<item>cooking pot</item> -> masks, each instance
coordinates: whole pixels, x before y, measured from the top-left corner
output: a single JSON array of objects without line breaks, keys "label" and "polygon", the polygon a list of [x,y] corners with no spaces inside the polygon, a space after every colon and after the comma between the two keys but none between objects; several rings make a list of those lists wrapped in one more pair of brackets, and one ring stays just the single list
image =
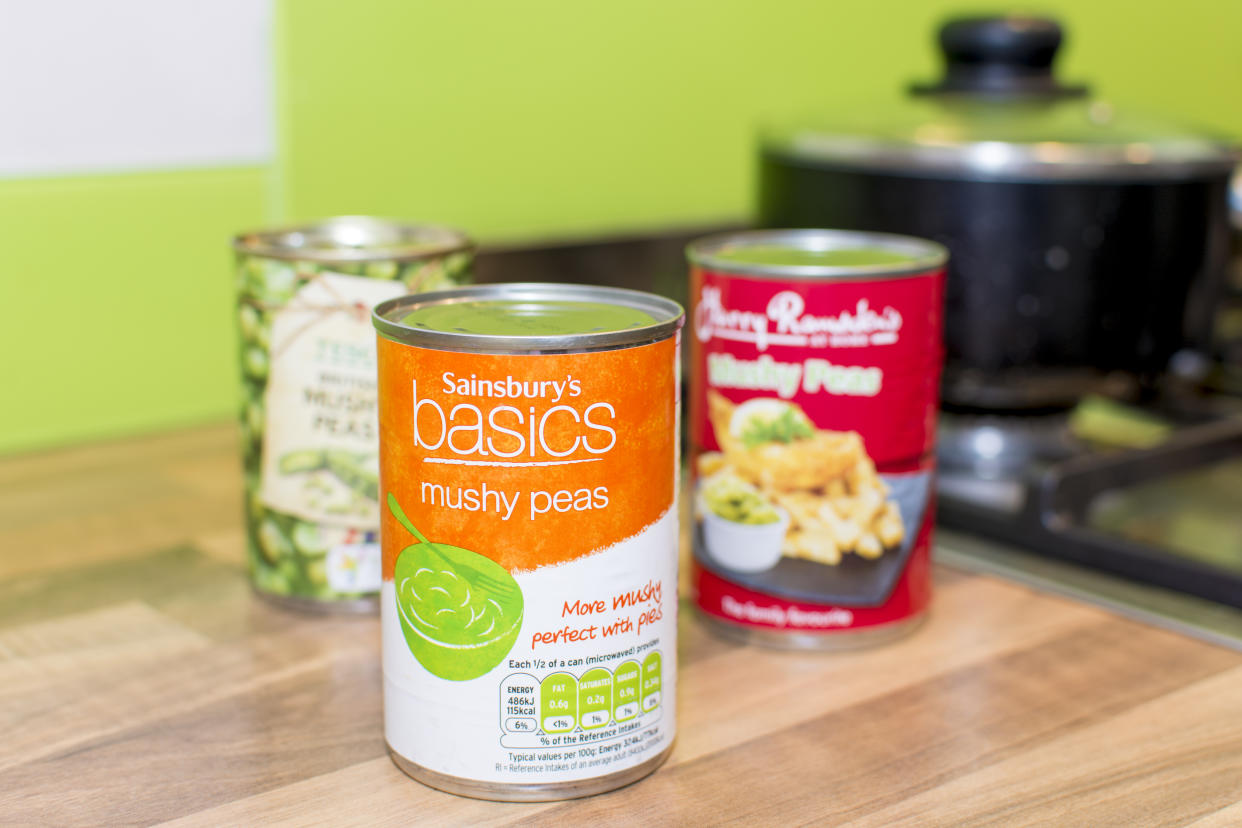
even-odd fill
[{"label": "cooking pot", "polygon": [[1140,389],[1165,370],[1175,352],[1206,343],[1214,301],[1225,275],[1229,241],[1228,184],[1239,150],[1227,141],[1140,115],[1129,115],[1089,96],[1085,86],[1061,84],[1051,70],[1063,33],[1055,20],[993,16],[952,20],[939,30],[946,70],[940,82],[914,85],[895,106],[850,108],[829,119],[768,129],[763,138],[760,171],[760,223],[770,227],[826,227],[894,232],[931,238],[951,248],[947,293],[944,402],[953,408],[1023,410],[1071,405],[1088,391]]}]

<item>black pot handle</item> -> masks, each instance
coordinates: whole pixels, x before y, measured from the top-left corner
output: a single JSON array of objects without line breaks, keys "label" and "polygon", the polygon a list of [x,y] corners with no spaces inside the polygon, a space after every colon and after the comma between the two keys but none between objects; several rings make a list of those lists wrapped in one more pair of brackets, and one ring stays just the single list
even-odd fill
[{"label": "black pot handle", "polygon": [[1088,94],[1086,85],[1061,85],[1053,75],[1052,65],[1063,38],[1062,27],[1053,19],[1018,16],[957,18],[944,23],[939,30],[939,42],[945,63],[945,75],[935,84],[913,84],[910,92],[920,95],[968,94],[993,97],[1052,98],[1080,97]]}]

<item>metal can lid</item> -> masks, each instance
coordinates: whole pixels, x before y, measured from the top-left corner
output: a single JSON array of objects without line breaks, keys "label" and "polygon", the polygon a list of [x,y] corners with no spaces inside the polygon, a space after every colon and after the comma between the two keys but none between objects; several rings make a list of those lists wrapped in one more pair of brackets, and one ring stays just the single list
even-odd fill
[{"label": "metal can lid", "polygon": [[686,254],[692,264],[708,269],[771,278],[859,280],[924,273],[943,266],[948,258],[948,250],[938,243],[916,237],[879,233],[817,229],[776,229],[727,233],[696,240],[688,245]]},{"label": "metal can lid", "polygon": [[473,249],[473,244],[465,234],[457,230],[439,225],[417,224],[366,216],[341,216],[291,227],[242,233],[234,238],[233,247],[238,253],[277,259],[307,261],[330,264],[378,261],[413,261]]},{"label": "metal can lid", "polygon": [[400,297],[380,303],[372,311],[372,321],[378,333],[391,340],[431,349],[489,353],[567,353],[625,348],[663,340],[673,335],[684,323],[684,311],[676,301],[642,291],[600,286],[550,283],[501,283],[471,286]]}]

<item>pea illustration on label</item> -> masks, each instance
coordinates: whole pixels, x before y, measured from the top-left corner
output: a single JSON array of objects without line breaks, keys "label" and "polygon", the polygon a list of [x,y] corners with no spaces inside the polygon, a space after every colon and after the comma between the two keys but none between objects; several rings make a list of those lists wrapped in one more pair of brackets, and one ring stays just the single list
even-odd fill
[{"label": "pea illustration on label", "polygon": [[[374,469],[376,458],[374,454],[350,452],[341,450],[303,449],[289,452],[280,457],[276,467],[283,476],[303,475],[307,478],[303,488],[322,496],[314,504],[322,507],[327,516],[353,513],[366,514],[371,512],[379,490],[378,476]],[[336,485],[324,480],[324,475]]]},{"label": "pea illustration on label", "polygon": [[480,677],[498,665],[515,644],[523,619],[523,597],[519,586],[507,570],[485,556],[463,548],[429,541],[410,521],[391,492],[386,498],[390,512],[419,542],[400,551],[395,564],[396,603],[404,637],[413,656],[432,674],[451,681],[466,681]]}]

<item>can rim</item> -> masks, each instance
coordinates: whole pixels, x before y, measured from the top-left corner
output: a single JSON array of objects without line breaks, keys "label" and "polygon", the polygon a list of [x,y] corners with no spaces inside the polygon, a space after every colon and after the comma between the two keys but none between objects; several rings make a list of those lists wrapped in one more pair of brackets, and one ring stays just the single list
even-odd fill
[{"label": "can rim", "polygon": [[[344,215],[283,227],[242,232],[233,238],[232,245],[236,253],[275,259],[330,264],[342,264],[387,261],[407,262],[435,258],[458,252],[474,250],[474,244],[466,234],[454,228],[364,215]],[[308,247],[306,241],[313,238],[321,238],[329,242],[335,241],[340,246]],[[380,237],[392,240],[384,248],[378,249],[373,246]],[[403,244],[409,248],[402,253]]]},{"label": "can rim", "polygon": [[[687,259],[694,265],[712,270],[771,278],[861,280],[887,276],[916,275],[944,266],[948,259],[948,250],[937,242],[912,236],[884,233],[821,229],[785,229],[754,230],[717,234],[692,241],[686,248]],[[908,255],[912,258],[908,262],[868,265],[789,265],[740,262],[723,258],[719,255],[724,248],[751,247],[760,245],[781,245],[797,250],[821,251],[863,247],[874,248]]]},{"label": "can rim", "polygon": [[[388,339],[410,345],[440,350],[503,354],[560,353],[612,350],[660,341],[673,336],[684,323],[685,313],[680,304],[668,298],[638,290],[592,285],[531,282],[474,285],[399,297],[379,303],[372,309],[372,322],[378,333]],[[481,334],[421,329],[408,326],[396,320],[416,308],[434,304],[474,301],[480,299],[501,299],[519,301],[592,301],[625,306],[649,313],[657,320],[649,325],[624,330],[536,336],[501,334]]]}]

